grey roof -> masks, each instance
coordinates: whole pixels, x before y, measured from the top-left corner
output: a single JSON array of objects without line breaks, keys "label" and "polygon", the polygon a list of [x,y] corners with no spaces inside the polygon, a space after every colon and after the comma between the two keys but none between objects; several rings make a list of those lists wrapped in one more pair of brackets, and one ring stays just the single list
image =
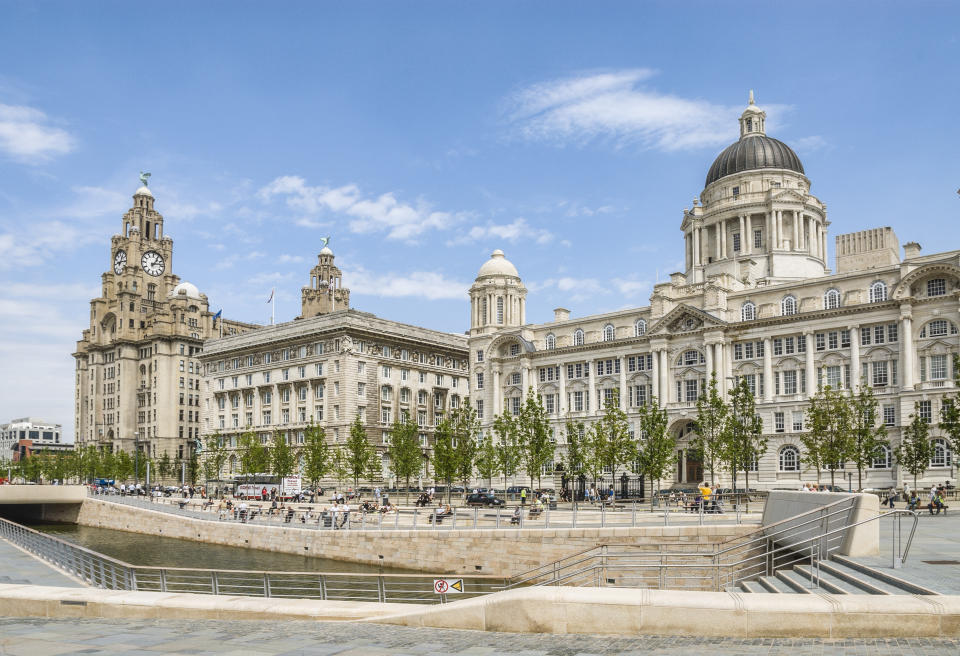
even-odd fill
[{"label": "grey roof", "polygon": [[711,166],[707,175],[705,187],[726,176],[749,170],[764,169],[785,169],[804,174],[803,166],[795,152],[781,141],[761,134],[754,134],[745,136],[722,151]]}]

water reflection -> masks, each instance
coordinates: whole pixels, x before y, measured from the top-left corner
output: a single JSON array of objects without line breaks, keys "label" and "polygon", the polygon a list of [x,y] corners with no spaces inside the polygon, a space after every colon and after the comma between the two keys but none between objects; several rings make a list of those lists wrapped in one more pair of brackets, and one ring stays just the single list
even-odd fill
[{"label": "water reflection", "polygon": [[[345,562],[323,558],[270,552],[261,550],[219,545],[109,529],[69,524],[35,524],[30,527],[80,545],[92,550],[135,565],[219,569],[288,571],[361,572],[378,572],[378,567]],[[384,568],[383,572],[404,573],[412,570]]]}]

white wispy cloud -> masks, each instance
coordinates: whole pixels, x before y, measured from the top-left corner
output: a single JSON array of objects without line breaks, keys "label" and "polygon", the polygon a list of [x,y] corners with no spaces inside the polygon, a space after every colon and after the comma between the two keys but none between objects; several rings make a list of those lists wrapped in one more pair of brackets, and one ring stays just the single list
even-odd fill
[{"label": "white wispy cloud", "polygon": [[257,196],[265,202],[275,197],[284,197],[287,206],[302,213],[297,222],[308,227],[324,227],[330,223],[322,218],[331,214],[348,216],[348,227],[351,232],[358,233],[385,232],[390,239],[411,240],[426,231],[446,229],[463,221],[470,214],[462,212],[449,212],[434,210],[429,203],[421,199],[413,203],[399,201],[395,195],[389,192],[374,196],[365,195],[358,185],[350,184],[337,187],[311,186],[300,176],[281,176],[259,190]]},{"label": "white wispy cloud", "polygon": [[[582,144],[596,140],[606,140],[616,145],[637,144],[642,147],[668,151],[721,145],[730,142],[737,134],[737,117],[743,107],[721,105],[704,100],[663,93],[642,84],[655,75],[655,71],[645,68],[581,74],[535,84],[519,90],[506,99],[505,116],[514,133],[527,140],[567,144]],[[781,111],[784,107],[767,105],[763,107],[768,113]]]},{"label": "white wispy cloud", "polygon": [[796,150],[802,152],[812,152],[826,148],[829,146],[828,142],[822,136],[816,135],[809,136],[790,140],[790,145]]},{"label": "white wispy cloud", "polygon": [[350,288],[352,294],[386,297],[413,297],[431,300],[442,300],[453,299],[465,301],[469,284],[447,278],[442,273],[427,271],[415,271],[401,274],[389,273],[374,273],[361,267],[344,271],[344,284]]},{"label": "white wispy cloud", "polygon": [[470,228],[455,238],[448,240],[447,245],[454,245],[489,239],[513,242],[520,240],[542,244],[551,242],[554,236],[550,231],[532,226],[522,216],[507,224],[499,224],[489,223],[482,225],[476,225]]},{"label": "white wispy cloud", "polygon": [[557,292],[561,295],[574,301],[582,301],[601,296],[615,295],[623,297],[643,297],[651,291],[652,287],[651,283],[647,281],[624,278],[614,278],[607,281],[592,277],[583,277],[561,276],[554,278],[549,278],[539,281],[532,281],[525,283],[530,293],[547,292]]},{"label": "white wispy cloud", "polygon": [[50,120],[43,111],[27,106],[8,105],[0,103],[0,152],[14,159],[30,163],[37,163],[49,160],[54,156],[66,154],[75,148],[76,139],[63,129],[50,125]]}]

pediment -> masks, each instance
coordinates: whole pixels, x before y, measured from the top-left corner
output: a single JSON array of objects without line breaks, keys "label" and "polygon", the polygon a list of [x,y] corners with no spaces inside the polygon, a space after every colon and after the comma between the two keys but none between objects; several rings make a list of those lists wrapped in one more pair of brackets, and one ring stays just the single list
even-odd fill
[{"label": "pediment", "polygon": [[659,320],[647,334],[654,335],[667,335],[697,332],[707,329],[726,326],[725,322],[702,310],[686,305],[680,305]]},{"label": "pediment", "polygon": [[802,203],[806,201],[806,195],[794,189],[785,188],[771,195],[771,199],[778,202],[786,202],[790,203],[797,202]]}]

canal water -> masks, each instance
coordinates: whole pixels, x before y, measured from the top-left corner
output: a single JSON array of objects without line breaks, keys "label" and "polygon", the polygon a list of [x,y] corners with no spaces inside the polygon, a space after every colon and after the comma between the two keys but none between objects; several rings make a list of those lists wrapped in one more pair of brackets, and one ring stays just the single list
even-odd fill
[{"label": "canal water", "polygon": [[[31,528],[80,545],[89,549],[135,565],[215,569],[328,572],[374,573],[380,570],[375,566],[345,562],[330,559],[271,552],[256,549],[226,546],[130,532],[71,524],[30,524]],[[414,571],[392,568],[383,568],[384,573],[410,573]]]}]

